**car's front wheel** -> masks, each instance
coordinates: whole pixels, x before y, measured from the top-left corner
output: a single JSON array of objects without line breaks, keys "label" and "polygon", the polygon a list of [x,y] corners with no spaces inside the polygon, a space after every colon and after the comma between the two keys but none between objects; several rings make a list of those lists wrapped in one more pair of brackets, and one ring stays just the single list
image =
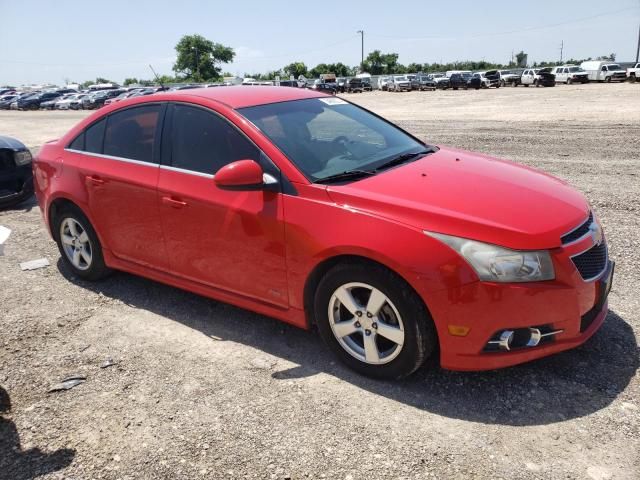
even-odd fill
[{"label": "car's front wheel", "polygon": [[78,276],[87,280],[98,280],[110,274],[110,269],[105,265],[100,242],[90,222],[81,210],[77,207],[71,205],[65,207],[57,214],[53,225],[58,246],[63,260],[69,269]]},{"label": "car's front wheel", "polygon": [[315,296],[314,311],[319,331],[323,339],[345,364],[362,374],[375,378],[390,379],[404,377],[416,371],[435,350],[437,343],[436,331],[427,309],[412,288],[398,275],[379,265],[363,263],[340,264],[330,270],[319,283]]}]

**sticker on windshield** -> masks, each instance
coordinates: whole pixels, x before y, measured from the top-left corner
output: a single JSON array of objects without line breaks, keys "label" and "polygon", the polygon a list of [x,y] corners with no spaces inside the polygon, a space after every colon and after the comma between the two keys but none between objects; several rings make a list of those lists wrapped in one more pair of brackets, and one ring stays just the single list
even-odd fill
[{"label": "sticker on windshield", "polygon": [[348,104],[348,102],[336,97],[332,97],[328,98],[320,98],[319,100],[328,105],[337,105]]}]

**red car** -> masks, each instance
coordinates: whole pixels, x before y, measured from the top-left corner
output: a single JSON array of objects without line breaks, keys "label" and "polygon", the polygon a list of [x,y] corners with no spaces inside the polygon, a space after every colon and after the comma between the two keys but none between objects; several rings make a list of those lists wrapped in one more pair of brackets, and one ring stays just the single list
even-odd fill
[{"label": "red car", "polygon": [[314,326],[343,362],[365,375],[395,379],[413,373],[429,356],[438,355],[443,368],[462,370],[496,369],[576,347],[586,341],[604,322],[613,270],[601,226],[584,197],[562,181],[532,169],[479,154],[428,145],[371,112],[335,97],[305,89],[242,86],[176,91],[121,101],[89,116],[60,139],[43,145],[34,163],[36,191],[45,222],[68,268],[81,278],[98,281],[113,269],[130,272],[258,312],[303,328]]}]

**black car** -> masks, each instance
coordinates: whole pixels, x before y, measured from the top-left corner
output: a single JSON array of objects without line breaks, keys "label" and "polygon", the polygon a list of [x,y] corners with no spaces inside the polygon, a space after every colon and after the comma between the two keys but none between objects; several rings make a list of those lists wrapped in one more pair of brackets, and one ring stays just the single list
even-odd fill
[{"label": "black car", "polygon": [[465,89],[470,88],[468,82],[472,78],[470,73],[453,73],[449,78],[449,85],[453,90],[457,90],[461,88]]},{"label": "black car", "polygon": [[369,92],[373,91],[373,89],[370,78],[366,77],[361,79],[363,86],[363,91],[369,91]]},{"label": "black car", "polygon": [[86,102],[83,101],[83,108],[91,110],[92,109],[97,109],[102,107],[107,99],[114,98],[126,91],[123,89],[114,89],[110,90],[105,90],[101,91],[90,97],[88,101]]},{"label": "black car", "polygon": [[28,198],[33,194],[32,157],[30,152],[25,145],[13,138],[4,136],[0,136],[0,208],[6,208],[20,203]]},{"label": "black car", "polygon": [[335,95],[337,91],[336,83],[332,82],[318,82],[310,85],[308,88],[314,90],[321,92],[330,94]]},{"label": "black car", "polygon": [[47,92],[39,93],[24,97],[17,100],[17,110],[36,110],[40,108],[41,103],[52,100],[56,99],[63,95],[59,92],[56,91],[52,92]]},{"label": "black car", "polygon": [[336,87],[338,92],[343,93],[345,92],[347,83],[348,83],[348,79],[343,77],[340,77],[336,79]]}]

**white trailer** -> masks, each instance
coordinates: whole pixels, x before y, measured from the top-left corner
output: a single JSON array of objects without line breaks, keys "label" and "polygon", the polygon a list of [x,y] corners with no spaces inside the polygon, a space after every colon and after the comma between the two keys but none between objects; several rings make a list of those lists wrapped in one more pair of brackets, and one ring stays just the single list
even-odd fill
[{"label": "white trailer", "polygon": [[590,81],[610,82],[613,81],[622,81],[626,80],[626,71],[621,68],[618,64],[610,61],[587,61],[581,63],[581,68],[587,72]]}]

